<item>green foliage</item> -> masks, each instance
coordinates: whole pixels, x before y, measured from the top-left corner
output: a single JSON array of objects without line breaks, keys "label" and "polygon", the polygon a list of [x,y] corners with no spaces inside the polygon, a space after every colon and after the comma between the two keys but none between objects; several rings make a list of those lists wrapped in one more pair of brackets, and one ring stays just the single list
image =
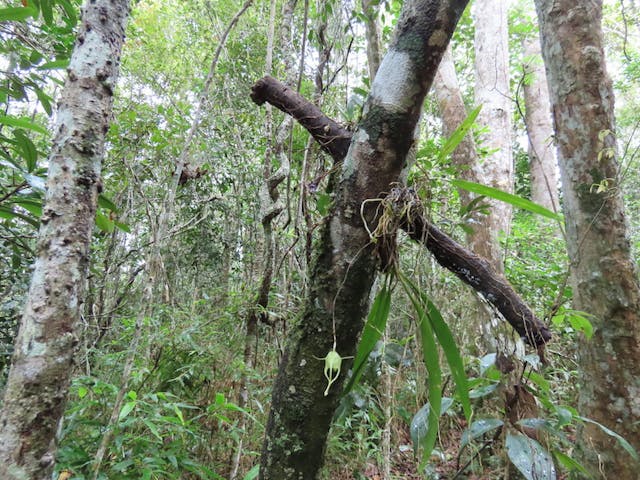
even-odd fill
[{"label": "green foliage", "polygon": [[507,203],[516,207],[556,221],[561,221],[562,217],[540,205],[519,196],[508,193],[495,188],[463,180],[453,180],[451,185],[477,194],[486,196]]},{"label": "green foliage", "polygon": [[359,380],[370,354],[382,336],[384,332],[389,314],[391,301],[391,291],[388,286],[384,286],[378,293],[372,305],[367,319],[353,364],[351,377],[344,390],[343,395],[348,394]]},{"label": "green foliage", "polygon": [[524,476],[528,480],[556,480],[556,470],[551,456],[537,441],[519,433],[507,433],[506,438],[506,448],[509,459]]}]

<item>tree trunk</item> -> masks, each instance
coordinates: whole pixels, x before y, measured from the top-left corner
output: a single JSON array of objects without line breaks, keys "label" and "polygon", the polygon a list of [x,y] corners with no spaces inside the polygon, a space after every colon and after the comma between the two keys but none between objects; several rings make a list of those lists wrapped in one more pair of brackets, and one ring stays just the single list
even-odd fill
[{"label": "tree trunk", "polygon": [[368,64],[369,78],[370,82],[373,82],[376,73],[380,65],[381,57],[382,59],[378,15],[379,4],[370,0],[361,0],[362,7],[365,18],[365,25],[366,47]]},{"label": "tree trunk", "polygon": [[68,76],[59,104],[47,184],[47,190],[38,240],[37,255],[29,293],[17,340],[0,416],[0,479],[49,479],[54,463],[56,429],[64,410],[77,340],[75,332],[87,269],[89,248],[100,182],[101,161],[104,153],[104,142],[111,114],[113,93],[118,75],[119,61],[129,9],[128,0],[99,0],[86,3],[83,9],[82,24],[68,70]]},{"label": "tree trunk", "polygon": [[[416,0],[405,3],[394,40],[378,71],[358,129],[353,138],[336,187],[334,204],[322,228],[308,294],[302,317],[292,330],[274,388],[271,408],[261,460],[260,478],[281,480],[294,479],[310,480],[317,478],[324,459],[325,443],[332,418],[339,399],[344,373],[325,395],[324,362],[316,359],[323,357],[334,347],[341,356],[353,355],[368,307],[369,292],[376,274],[374,248],[364,223],[375,229],[375,207],[371,202],[361,215],[361,206],[365,200],[379,198],[393,183],[398,181],[412,143],[423,100],[436,72],[437,67],[467,0]],[[342,368],[345,373],[349,366],[346,361]]]},{"label": "tree trunk", "polygon": [[[466,118],[468,114],[459,85],[451,50],[451,46],[449,46],[443,57],[434,81],[434,90],[443,124],[443,132],[446,137],[450,137]],[[474,137],[470,132],[461,141],[451,156],[453,164],[458,168],[460,178],[468,181],[479,182],[478,176],[479,162]],[[473,199],[473,195],[466,190],[460,188],[459,193],[461,205],[467,205]],[[474,233],[487,229],[487,224],[480,222],[480,219],[476,218]],[[485,237],[489,236],[488,232],[478,234]],[[473,243],[469,237],[469,244]]]},{"label": "tree trunk", "polygon": [[540,40],[538,36],[524,41],[524,51],[525,59],[523,67],[526,76],[524,84],[525,120],[529,143],[528,150],[531,178],[531,197],[533,201],[553,211],[559,211],[558,184],[558,171],[553,142],[553,131],[550,107],[550,102],[544,65],[540,57],[541,53]]},{"label": "tree trunk", "polygon": [[[575,2],[568,0],[535,0],[541,27],[542,49],[549,83],[563,189],[564,210],[575,308],[594,314],[594,334],[592,340],[584,342],[580,351],[580,412],[621,434],[636,448],[640,447],[640,333],[640,288],[630,251],[619,179],[614,122],[614,100],[611,82],[606,71],[602,34],[602,1]],[[584,426],[581,445],[582,455],[594,474],[601,472],[608,478],[637,479],[640,466],[621,450],[615,441],[591,423]]]},{"label": "tree trunk", "polygon": [[[511,104],[509,85],[509,65],[507,3],[502,0],[477,0],[474,5],[475,24],[475,67],[476,77],[475,96],[476,104],[483,105],[477,119],[478,124],[486,128],[486,132],[480,136],[480,147],[489,151],[478,170],[480,183],[508,192],[513,192]],[[492,263],[498,271],[503,272],[503,257],[499,241],[499,233],[509,233],[511,218],[511,207],[506,203],[492,201],[490,214],[483,220],[488,228],[479,230],[473,235],[471,248]]]}]

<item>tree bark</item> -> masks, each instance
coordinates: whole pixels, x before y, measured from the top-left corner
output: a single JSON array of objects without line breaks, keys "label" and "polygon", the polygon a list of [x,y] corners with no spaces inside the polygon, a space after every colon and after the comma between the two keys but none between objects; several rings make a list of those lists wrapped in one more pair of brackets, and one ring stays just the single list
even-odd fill
[{"label": "tree bark", "polygon": [[323,463],[326,440],[332,417],[338,402],[344,373],[325,395],[326,381],[323,375],[324,363],[316,359],[323,357],[334,347],[343,357],[353,355],[368,307],[369,292],[376,274],[376,260],[373,254],[374,249],[364,222],[374,228],[376,222],[374,205],[364,210],[362,219],[360,208],[365,200],[379,197],[398,181],[410,148],[423,101],[444,51],[468,0],[418,0],[405,3],[394,40],[378,71],[363,113],[363,118],[353,138],[336,187],[334,204],[323,226],[302,318],[293,327],[274,387],[272,403],[261,460],[260,479],[316,479]]},{"label": "tree bark", "polygon": [[[535,0],[541,28],[542,50],[549,82],[562,182],[567,239],[575,308],[593,314],[594,335],[590,341],[584,341],[580,350],[580,376],[579,403],[581,412],[621,434],[636,448],[640,447],[640,332],[640,289],[629,244],[617,162],[614,116],[614,99],[611,82],[606,70],[602,33],[602,1]],[[594,425],[586,424],[583,430],[581,449],[583,458],[594,474],[622,480],[638,478],[639,466],[607,435]]]},{"label": "tree bark", "polygon": [[88,1],[83,8],[81,27],[68,69],[68,75],[59,104],[46,193],[34,271],[17,339],[0,417],[0,479],[44,479],[50,477],[55,457],[55,432],[64,410],[77,339],[75,332],[87,269],[89,248],[99,190],[101,162],[104,152],[104,142],[111,114],[113,93],[119,72],[119,61],[129,9],[128,0]]},{"label": "tree bark", "polygon": [[[487,129],[480,137],[481,147],[489,151],[478,168],[479,182],[507,192],[513,192],[513,184],[511,106],[509,83],[509,64],[507,3],[502,0],[477,0],[474,5],[475,27],[475,68],[476,76],[475,97],[476,105],[483,105],[476,122]],[[486,227],[477,230],[472,237],[470,246],[472,250],[485,258],[500,272],[504,270],[502,250],[500,246],[499,237],[501,232],[508,234],[510,228],[512,207],[507,203],[491,201],[491,213],[482,220]]]},{"label": "tree bark", "polygon": [[523,42],[525,59],[523,67],[526,75],[524,85],[525,121],[529,141],[528,150],[531,179],[531,200],[553,211],[559,211],[560,207],[558,193],[558,171],[553,142],[553,128],[550,107],[550,101],[544,64],[541,60],[541,51],[539,35],[533,38],[527,39]]}]

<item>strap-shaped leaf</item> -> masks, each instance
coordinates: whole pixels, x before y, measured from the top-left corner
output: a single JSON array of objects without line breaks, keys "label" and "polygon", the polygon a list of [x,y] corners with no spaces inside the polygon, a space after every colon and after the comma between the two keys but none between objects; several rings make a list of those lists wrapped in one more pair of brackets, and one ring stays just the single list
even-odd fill
[{"label": "strap-shaped leaf", "polygon": [[486,196],[509,204],[521,209],[558,221],[562,220],[561,216],[534,202],[516,195],[508,193],[498,189],[480,184],[463,180],[456,179],[451,182],[454,186],[477,194]]},{"label": "strap-shaped leaf", "polygon": [[385,285],[378,293],[373,303],[368,316],[353,364],[351,377],[347,385],[344,390],[343,395],[346,395],[354,386],[358,382],[368,358],[373,349],[385,330],[390,309],[391,295],[391,290]]}]

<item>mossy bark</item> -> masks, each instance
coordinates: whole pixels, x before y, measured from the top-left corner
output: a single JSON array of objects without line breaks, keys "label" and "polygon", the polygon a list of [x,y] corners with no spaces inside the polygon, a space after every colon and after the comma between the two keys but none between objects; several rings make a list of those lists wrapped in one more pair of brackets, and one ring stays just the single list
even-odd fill
[{"label": "mossy bark", "polygon": [[[575,2],[570,0],[535,0],[541,27],[542,50],[549,82],[563,188],[564,209],[575,307],[593,315],[594,336],[590,341],[584,341],[580,351],[580,411],[622,435],[636,448],[640,448],[640,334],[640,287],[630,251],[619,179],[615,135],[613,90],[605,65],[602,34],[602,1]],[[580,444],[583,457],[594,474],[622,480],[637,479],[640,468],[619,446],[616,441],[593,424],[584,426]]]},{"label": "mossy bark", "polygon": [[365,224],[371,229],[375,228],[375,207],[372,203],[360,213],[363,201],[382,197],[399,178],[414,139],[414,133],[424,98],[431,84],[438,64],[468,0],[413,0],[405,3],[394,39],[378,71],[363,113],[363,119],[354,135],[337,184],[333,206],[322,228],[303,314],[292,330],[274,387],[272,404],[261,461],[260,478],[265,480],[316,479],[323,463],[326,439],[341,390],[345,372],[349,367],[350,361],[343,362],[341,375],[325,397],[326,381],[323,373],[324,363],[316,358],[324,357],[336,344],[336,351],[344,357],[354,354],[368,306],[370,290],[376,274],[377,263]]}]

